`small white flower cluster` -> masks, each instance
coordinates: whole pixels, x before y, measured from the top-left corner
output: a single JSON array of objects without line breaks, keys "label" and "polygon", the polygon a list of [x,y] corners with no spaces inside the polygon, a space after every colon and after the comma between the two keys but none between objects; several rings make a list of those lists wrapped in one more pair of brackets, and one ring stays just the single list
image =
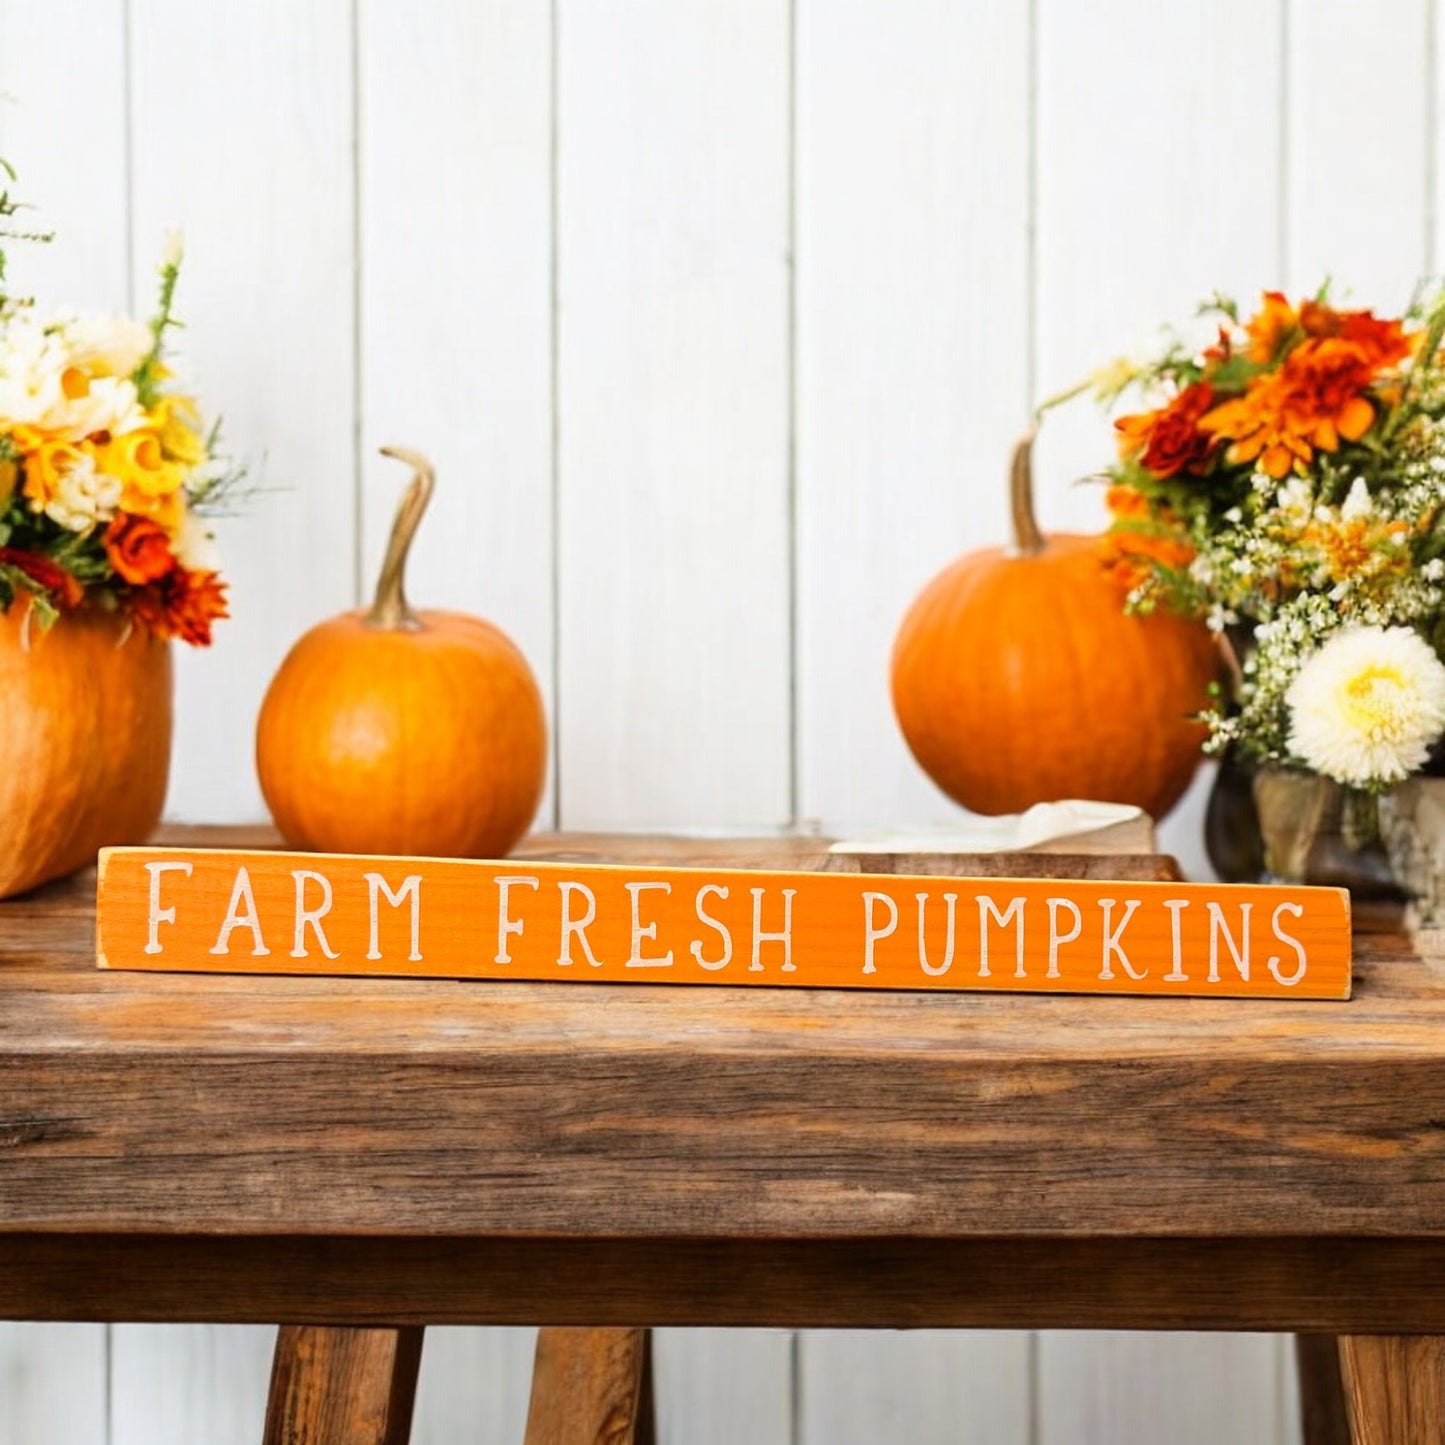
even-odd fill
[{"label": "small white flower cluster", "polygon": [[1422,416],[1397,443],[1398,462],[1388,484],[1371,489],[1364,477],[1321,468],[1315,477],[1291,476],[1281,482],[1255,473],[1243,505],[1225,512],[1223,530],[1200,529],[1189,578],[1210,601],[1203,611],[1216,632],[1253,622],[1252,647],[1243,658],[1232,712],[1223,700],[1206,718],[1213,753],[1237,743],[1260,761],[1305,766],[1360,789],[1386,787],[1419,768],[1445,729],[1445,669],[1436,652],[1445,642],[1445,423]]}]

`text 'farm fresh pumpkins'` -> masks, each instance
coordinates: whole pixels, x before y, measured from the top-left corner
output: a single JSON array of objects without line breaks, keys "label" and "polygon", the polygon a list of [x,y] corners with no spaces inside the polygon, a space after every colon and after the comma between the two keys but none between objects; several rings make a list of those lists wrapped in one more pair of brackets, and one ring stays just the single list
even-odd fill
[{"label": "text 'farm fresh pumpkins'", "polygon": [[1032,514],[1031,431],[1016,446],[1011,479],[1015,546],[974,552],[952,563],[926,586],[904,617],[892,655],[892,688],[895,713],[912,752],[930,778],[955,801],[980,814],[1018,813],[1039,802],[1076,798],[1134,804],[1159,819],[1177,802],[1195,773],[1205,732],[1192,718],[1207,706],[1218,663],[1208,629],[1161,608],[1145,617],[1125,613],[1123,588],[1106,567],[1097,536],[1042,536]]},{"label": "text 'farm fresh pumpkins'", "polygon": [[546,774],[547,732],[542,699],[531,670],[519,649],[494,625],[467,614],[410,608],[403,593],[406,556],[434,486],[433,468],[416,453],[386,447],[383,453],[411,464],[415,474],[397,513],[372,608],[327,620],[304,635],[285,658],[264,699],[257,732],[257,766],[263,793],[284,838],[294,847],[345,853],[383,853],[446,857],[502,857],[523,837],[535,814]]},{"label": "text 'farm fresh pumpkins'", "polygon": [[143,843],[160,818],[167,788],[172,728],[172,668],[169,644],[123,617],[88,606],[65,614],[43,630],[23,598],[0,617],[0,844],[0,898],[22,892],[93,862],[100,846]]}]

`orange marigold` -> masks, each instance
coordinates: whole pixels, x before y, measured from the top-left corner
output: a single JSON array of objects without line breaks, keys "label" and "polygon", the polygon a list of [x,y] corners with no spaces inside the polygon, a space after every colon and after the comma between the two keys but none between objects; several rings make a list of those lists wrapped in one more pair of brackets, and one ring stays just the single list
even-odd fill
[{"label": "orange marigold", "polygon": [[1142,583],[1158,568],[1180,572],[1188,566],[1196,554],[1195,549],[1186,541],[1178,536],[1165,533],[1142,532],[1129,529],[1116,529],[1105,533],[1101,540],[1104,563],[1121,586],[1131,589]]},{"label": "orange marigold", "polygon": [[192,571],[177,566],[172,572],[135,592],[131,598],[136,619],[156,636],[167,639],[179,638],[193,645],[205,646],[211,643],[211,623],[228,616],[225,584],[215,571]]},{"label": "orange marigold", "polygon": [[1115,484],[1108,488],[1105,495],[1106,506],[1116,519],[1140,519],[1147,516],[1149,508],[1148,500],[1137,488],[1122,484]]},{"label": "orange marigold", "polygon": [[1261,365],[1267,365],[1274,360],[1289,337],[1301,323],[1299,315],[1282,292],[1262,293],[1260,309],[1244,325],[1249,341],[1246,352],[1249,359]]},{"label": "orange marigold", "polygon": [[1224,402],[1200,419],[1203,431],[1230,443],[1225,459],[1232,464],[1256,462],[1262,471],[1277,479],[1309,464],[1316,450],[1334,452],[1342,439],[1353,441],[1366,434],[1375,419],[1375,407],[1366,394],[1377,368],[1368,348],[1342,337],[1309,338],[1295,347],[1278,370],[1254,378],[1242,396]]}]

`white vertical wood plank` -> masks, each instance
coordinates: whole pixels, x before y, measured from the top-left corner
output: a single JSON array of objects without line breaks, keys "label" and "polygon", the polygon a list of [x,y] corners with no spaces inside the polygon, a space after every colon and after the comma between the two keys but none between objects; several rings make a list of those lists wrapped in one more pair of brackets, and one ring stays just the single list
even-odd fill
[{"label": "white vertical wood plank", "polygon": [[[699,0],[637,0],[622,7],[558,0],[558,285],[559,803],[564,826],[758,827],[784,822],[790,814],[788,127],[789,15],[786,0],[742,0],[724,7]],[[660,1338],[659,1392],[669,1440],[785,1442],[791,1425],[787,1394],[777,1383],[757,1392],[739,1382],[789,1377],[787,1335],[690,1330]]]},{"label": "white vertical wood plank", "polygon": [[[179,295],[184,365],[212,411],[224,412],[230,447],[255,461],[266,490],[220,531],[233,613],[209,652],[178,651],[177,741],[168,809],[173,816],[215,821],[264,817],[252,761],[254,718],[265,687],[284,650],[304,627],[353,601],[356,539],[355,468],[353,100],[352,31],[349,0],[293,6],[279,0],[218,8],[171,0],[131,0],[133,213],[137,305],[148,299],[153,262],[169,226],[184,230],[188,255]],[[267,1334],[193,1326],[143,1338],[117,1329],[113,1370],[115,1444],[258,1439],[271,1351]]]},{"label": "white vertical wood plank", "polygon": [[1206,1445],[1281,1445],[1278,1354],[1275,1337],[1260,1335],[1112,1333],[1068,1334],[1047,1331],[1040,1335],[1039,1445]]},{"label": "white vertical wood plank", "polygon": [[[1119,354],[1156,345],[1162,324],[1189,321],[1198,302],[1221,289],[1247,303],[1279,280],[1281,175],[1279,149],[1281,91],[1280,0],[1225,0],[1209,6],[1158,6],[1150,0],[1116,0],[1086,9],[1061,0],[1039,0],[1037,389],[1041,397],[1058,391]],[[1104,521],[1100,488],[1069,484],[1113,459],[1111,424],[1084,398],[1046,420],[1038,450],[1038,471],[1049,521],[1055,528],[1096,529]]]},{"label": "white vertical wood plank", "polygon": [[536,1333],[535,1329],[461,1328],[427,1328],[410,1445],[518,1445],[524,1436]]},{"label": "white vertical wood plank", "polygon": [[1029,417],[1029,9],[1021,4],[956,5],[943,0],[900,6],[881,0],[798,0],[797,223],[798,755],[800,812],[834,831],[946,821],[959,810],[931,785],[908,754],[891,711],[888,669],[893,637],[910,598],[955,554],[1004,541],[1009,446]]},{"label": "white vertical wood plank", "polygon": [[432,6],[423,25],[412,10],[385,0],[363,0],[359,32],[361,331],[363,589],[373,582],[405,476],[397,463],[377,457],[377,446],[396,441],[425,451],[439,468],[438,491],[413,553],[410,594],[415,605],[453,608],[486,616],[510,634],[530,660],[552,713],[551,318],[551,41],[549,7],[531,0],[490,0]]},{"label": "white vertical wood plank", "polygon": [[[889,704],[888,666],[893,636],[911,596],[955,554],[1004,539],[1008,450],[1029,412],[1030,15],[1026,6],[799,1],[797,16],[796,262],[797,266],[798,810],[832,832],[945,821],[959,812],[920,772],[903,742]],[[885,1440],[991,1442],[1027,1441],[1028,1335],[842,1333],[807,1334],[801,1338],[801,1435],[811,1445]]]},{"label": "white vertical wood plank", "polygon": [[129,296],[126,131],[125,10],[123,0],[0,0],[0,155],[20,172],[16,193],[35,209],[16,219],[19,226],[55,233],[49,246],[8,245],[11,288],[18,294],[34,295],[41,304],[64,304],[86,309],[124,311]]},{"label": "white vertical wood plank", "polygon": [[106,1440],[106,1334],[104,1326],[73,1324],[18,1324],[0,1322],[0,1445],[97,1445]]},{"label": "white vertical wood plank", "polygon": [[[1281,16],[1278,1],[1231,0],[1205,7],[1158,6],[1147,0],[1111,0],[1107,7],[1078,7],[1061,0],[1038,0],[1036,385],[1040,397],[1062,388],[1113,356],[1155,344],[1161,323],[1188,320],[1197,302],[1219,288],[1247,301],[1280,281]],[[1146,1335],[1045,1335],[1039,1364],[1043,1445],[1151,1445],[1156,1442],[1276,1440],[1275,1343],[1265,1336],[1189,1342]],[[1098,488],[1068,485],[1114,455],[1109,422],[1083,400],[1046,420],[1037,454],[1044,512],[1053,527],[1094,530],[1104,521]],[[1207,780],[1203,778],[1162,832],[1163,841],[1196,873],[1204,866],[1200,835]]]},{"label": "white vertical wood plank", "polygon": [[[1329,278],[1334,298],[1397,315],[1432,262],[1426,246],[1430,101],[1429,0],[1394,0],[1378,10],[1345,0],[1311,0],[1290,5],[1288,30],[1288,283],[1293,291],[1311,292]],[[1351,104],[1340,104],[1345,93],[1357,97]],[[1378,80],[1362,87],[1362,76]]]},{"label": "white vertical wood plank", "polygon": [[185,365],[211,411],[224,413],[231,449],[254,460],[268,489],[220,532],[233,614],[209,651],[178,648],[177,736],[169,811],[172,816],[213,822],[265,817],[252,762],[255,718],[265,687],[286,648],[304,628],[353,601],[355,548],[353,76],[350,0],[255,0],[243,5],[197,5],[185,0],[132,0],[133,207],[138,306],[150,296],[153,265],[168,226],[184,229],[188,253],[179,296]]},{"label": "white vertical wood plank", "polygon": [[655,1333],[655,1363],[658,1433],[662,1445],[800,1445],[792,1437],[793,1408],[790,1334],[782,1331],[667,1329]]},{"label": "white vertical wood plank", "polygon": [[763,826],[783,822],[790,812],[788,392],[788,8],[786,0],[636,0],[621,6],[559,0],[559,281],[560,803],[567,825]]},{"label": "white vertical wood plank", "polygon": [[[0,0],[0,155],[20,172],[15,194],[34,208],[16,219],[17,226],[55,233],[50,245],[7,243],[9,290],[33,297],[43,306],[66,305],[119,312],[127,307],[129,214],[127,192],[124,0],[56,0],[41,7],[30,0]],[[6,1323],[0,1325],[0,1445],[97,1445],[106,1438],[108,1332],[103,1325]]]},{"label": "white vertical wood plank", "polygon": [[803,1335],[801,1380],[802,1428],[799,1445],[873,1445],[877,1442],[906,1442],[910,1445],[1030,1445],[1031,1404],[1027,1336],[1018,1332],[927,1331],[831,1331]]},{"label": "white vertical wood plank", "polygon": [[276,1331],[270,1326],[120,1325],[113,1327],[111,1445],[254,1445],[261,1439]]}]

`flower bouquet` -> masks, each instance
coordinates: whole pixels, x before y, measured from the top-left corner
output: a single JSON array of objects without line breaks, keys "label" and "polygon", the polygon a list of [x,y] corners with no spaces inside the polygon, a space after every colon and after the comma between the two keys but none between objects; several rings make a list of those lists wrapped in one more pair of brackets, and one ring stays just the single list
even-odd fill
[{"label": "flower bouquet", "polygon": [[[1305,784],[1316,827],[1333,792],[1353,847],[1371,844],[1375,798],[1430,766],[1445,728],[1445,379],[1440,362],[1445,299],[1413,304],[1402,318],[1335,307],[1324,291],[1297,304],[1272,291],[1246,319],[1228,298],[1216,297],[1202,309],[1214,332],[1206,346],[1174,341],[1147,364],[1116,363],[1095,379],[1095,391],[1108,402],[1133,389],[1148,405],[1117,420],[1118,461],[1108,471],[1108,558],[1128,584],[1128,606],[1143,612],[1162,605],[1207,621],[1222,642],[1230,677],[1206,715],[1207,751],[1227,754],[1260,777],[1283,774]],[[1272,871],[1297,873],[1280,848],[1273,849]]]},{"label": "flower bouquet", "polygon": [[[164,354],[180,263],[174,247],[160,269],[160,303],[150,323],[64,311],[42,313],[33,302],[7,293],[0,250],[0,696],[0,813],[7,825],[0,843],[0,898],[90,862],[100,844],[142,842],[161,812],[166,787],[171,729],[170,638],[208,645],[213,622],[226,615],[226,596],[205,517],[221,508],[244,472],[216,459],[216,429],[205,430],[196,401],[177,386]],[[0,243],[15,210],[0,165]]]}]

